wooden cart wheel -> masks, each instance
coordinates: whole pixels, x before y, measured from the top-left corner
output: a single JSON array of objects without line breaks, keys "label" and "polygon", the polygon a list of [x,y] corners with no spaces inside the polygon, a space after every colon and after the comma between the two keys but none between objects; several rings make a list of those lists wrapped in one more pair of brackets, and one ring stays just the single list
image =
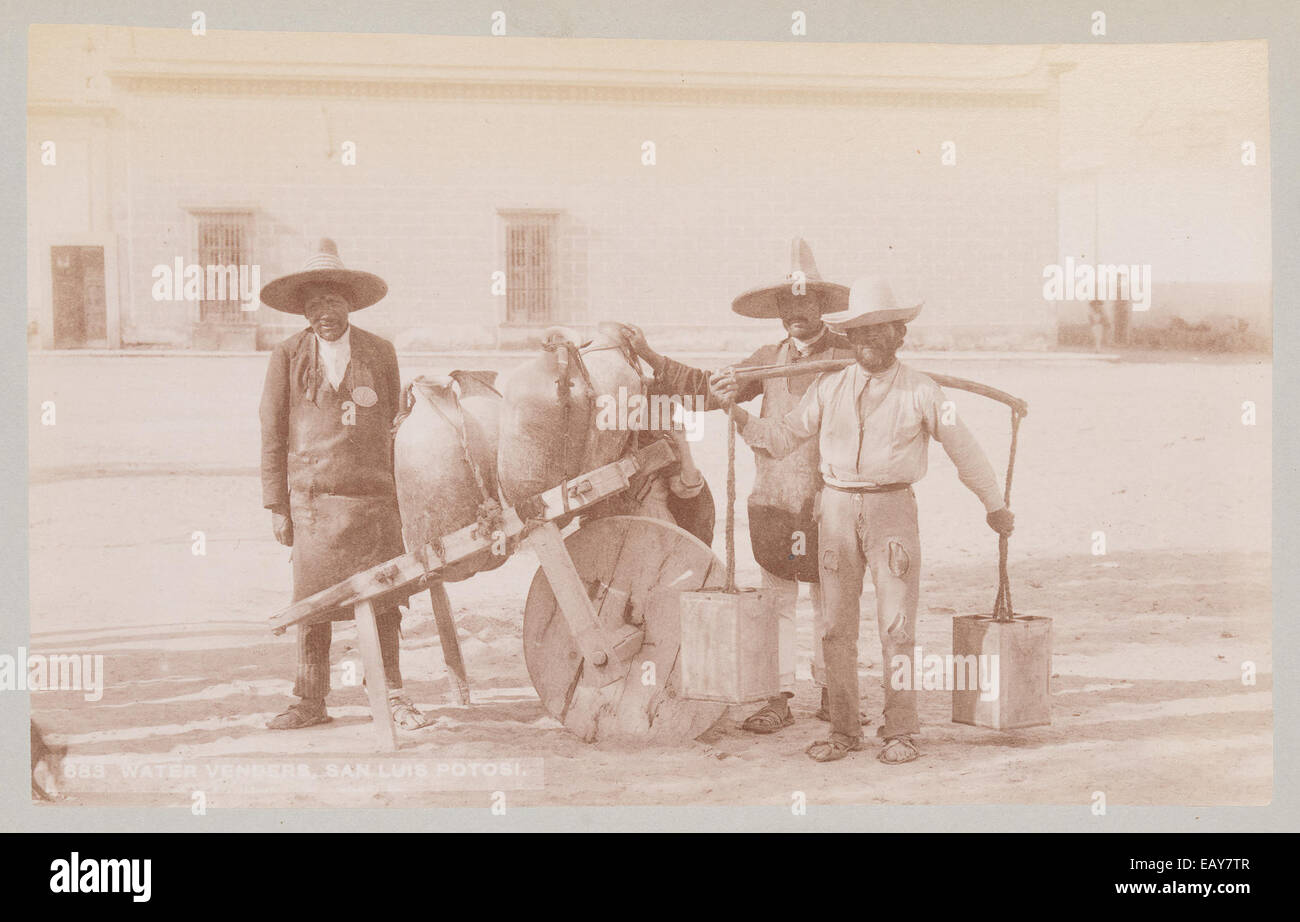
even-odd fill
[{"label": "wooden cart wheel", "polygon": [[687,700],[678,696],[680,625],[678,593],[711,585],[720,586],[724,577],[723,565],[707,546],[683,529],[662,520],[633,516],[611,516],[590,521],[566,539],[565,546],[597,607],[605,595],[627,593],[627,604],[613,606],[623,622],[645,630],[644,642],[628,663],[624,680],[601,687],[583,669],[584,663],[543,571],[539,568],[530,587],[522,624],[525,660],[532,682],[548,712],[584,740],[632,738],[665,742],[691,740],[711,727],[725,712],[725,704]]}]

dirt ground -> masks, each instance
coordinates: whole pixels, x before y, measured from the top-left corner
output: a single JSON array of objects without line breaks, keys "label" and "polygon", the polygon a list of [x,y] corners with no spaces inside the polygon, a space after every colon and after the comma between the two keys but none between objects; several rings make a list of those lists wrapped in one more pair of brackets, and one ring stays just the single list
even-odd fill
[{"label": "dirt ground", "polygon": [[[1029,400],[1016,460],[1011,572],[1017,612],[1053,618],[1052,725],[1002,733],[950,723],[950,693],[921,692],[922,760],[901,767],[880,764],[873,746],[838,763],[812,764],[802,749],[825,733],[809,671],[813,620],[806,590],[799,602],[799,684],[793,728],[762,738],[738,731],[739,708],[702,739],[671,746],[581,742],[545,713],[524,669],[520,637],[521,608],[536,562],[523,552],[495,571],[449,586],[473,690],[471,707],[454,704],[427,598],[417,598],[404,623],[403,666],[407,689],[433,722],[404,736],[398,755],[377,756],[364,690],[344,684],[358,659],[352,625],[336,627],[331,724],[289,734],[266,731],[263,723],[287,704],[295,655],[293,636],[273,637],[265,619],[290,598],[289,551],[275,544],[258,494],[256,405],[266,358],[33,356],[31,365],[30,616],[32,651],[104,654],[107,679],[102,701],[88,702],[80,692],[39,692],[32,696],[33,717],[68,751],[62,803],[189,806],[199,790],[209,806],[486,805],[502,790],[511,805],[788,804],[801,791],[810,804],[987,803],[1088,805],[1099,790],[1110,804],[1263,804],[1272,793],[1270,365],[1250,362],[1114,363],[1065,359],[959,359],[927,354],[907,358],[915,367],[977,379]],[[917,488],[924,550],[919,642],[927,654],[951,651],[951,617],[990,610],[996,589],[996,538],[940,448],[932,445],[930,472]],[[958,408],[1001,472],[1007,461],[1008,419],[1002,406],[955,391]],[[879,720],[882,674],[872,592],[867,588],[860,644],[863,707]],[[725,465],[724,417],[713,415],[695,452],[722,505]],[[741,502],[738,512],[739,583],[757,585]],[[738,495],[747,496],[753,462],[741,447]],[[427,360],[403,362],[404,377],[439,368]],[[56,401],[56,425],[41,425],[40,404]],[[1254,401],[1257,424],[1243,425],[1243,401]],[[206,555],[192,554],[193,532],[204,532]],[[1242,682],[1244,662],[1254,664],[1255,684]],[[1105,554],[1095,554],[1096,531],[1105,533]]]}]

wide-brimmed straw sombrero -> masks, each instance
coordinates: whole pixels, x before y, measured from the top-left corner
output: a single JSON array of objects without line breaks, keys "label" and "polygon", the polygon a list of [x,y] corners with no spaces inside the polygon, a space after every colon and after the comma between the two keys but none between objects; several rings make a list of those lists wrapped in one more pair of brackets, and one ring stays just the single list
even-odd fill
[{"label": "wide-brimmed straw sombrero", "polygon": [[823,280],[818,271],[809,245],[801,237],[795,237],[791,244],[791,269],[785,278],[774,284],[745,292],[732,301],[732,310],[739,315],[755,318],[781,318],[782,307],[791,308],[809,301],[816,305],[820,314],[843,311],[847,308],[849,289],[845,286]]},{"label": "wide-brimmed straw sombrero", "polygon": [[834,330],[843,333],[859,328],[898,321],[908,323],[918,316],[923,306],[923,301],[905,305],[899,304],[887,280],[879,276],[869,276],[855,280],[850,289],[847,307],[839,316],[824,316],[825,322]]},{"label": "wide-brimmed straw sombrero", "polygon": [[337,246],[332,239],[322,238],[315,251],[307,260],[302,270],[273,280],[261,289],[260,300],[269,307],[286,313],[303,314],[303,303],[298,290],[305,284],[314,282],[334,283],[346,286],[351,293],[349,300],[353,311],[370,306],[382,299],[387,294],[387,284],[377,275],[363,271],[347,269],[339,257]]}]

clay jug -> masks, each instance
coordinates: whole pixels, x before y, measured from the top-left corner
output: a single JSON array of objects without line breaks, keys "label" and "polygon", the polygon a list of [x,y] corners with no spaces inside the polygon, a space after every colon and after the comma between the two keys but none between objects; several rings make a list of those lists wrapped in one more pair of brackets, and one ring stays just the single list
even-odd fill
[{"label": "clay jug", "polygon": [[[497,499],[496,461],[501,395],[491,386],[496,372],[454,372],[447,376],[420,377],[409,383],[405,397],[409,411],[400,418],[394,439],[394,473],[405,546],[410,551],[478,521],[485,498]],[[442,570],[443,581],[454,582],[501,565],[507,557],[485,551]]]},{"label": "clay jug", "polygon": [[614,324],[601,324],[595,337],[580,350],[595,397],[597,409],[593,431],[587,441],[582,463],[582,471],[589,471],[617,460],[631,445],[632,429],[623,423],[634,414],[636,403],[645,399],[644,386],[641,376]]},{"label": "clay jug", "polygon": [[562,332],[548,330],[541,354],[511,371],[503,382],[497,469],[502,495],[510,506],[582,473],[595,415],[595,396],[576,342]]}]

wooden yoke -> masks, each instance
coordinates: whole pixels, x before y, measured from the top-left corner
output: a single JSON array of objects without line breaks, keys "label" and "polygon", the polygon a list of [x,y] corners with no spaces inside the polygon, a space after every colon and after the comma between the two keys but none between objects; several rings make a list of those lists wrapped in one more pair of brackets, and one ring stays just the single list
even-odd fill
[{"label": "wooden yoke", "polygon": [[[774,365],[750,366],[731,366],[737,383],[777,377],[797,377],[810,374],[833,373],[853,364],[853,359],[832,359],[808,362]],[[959,377],[923,371],[930,378],[941,386],[968,391],[1008,405],[1022,418],[1028,414],[1028,405],[1026,401],[991,386]]]}]

